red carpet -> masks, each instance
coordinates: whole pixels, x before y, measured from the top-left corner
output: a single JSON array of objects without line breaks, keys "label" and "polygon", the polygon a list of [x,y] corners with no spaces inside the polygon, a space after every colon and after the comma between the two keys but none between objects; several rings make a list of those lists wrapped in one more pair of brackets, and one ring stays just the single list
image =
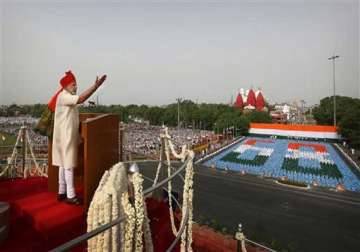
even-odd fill
[{"label": "red carpet", "polygon": [[10,229],[9,236],[5,243],[0,248],[1,251],[47,251],[85,232],[86,226],[83,207],[74,206],[56,201],[56,194],[47,192],[47,178],[36,178],[8,180],[0,182],[0,201],[5,201],[10,203]]},{"label": "red carpet", "polygon": [[[74,206],[56,201],[56,194],[47,192],[47,178],[35,178],[0,181],[0,201],[10,202],[10,230],[8,238],[5,243],[0,246],[0,251],[38,251],[36,252],[46,251],[64,243],[82,234],[86,231],[86,221],[83,208],[78,206]],[[151,223],[151,229],[155,251],[165,251],[170,245],[174,239],[171,229],[171,225],[169,219],[169,212],[167,204],[163,202],[159,202],[149,197],[146,201],[148,208],[148,212]],[[76,251],[86,251],[86,244],[77,248]],[[174,251],[180,251],[178,245]],[[78,190],[77,194],[82,193]]]},{"label": "red carpet", "polygon": [[[169,248],[175,238],[172,232],[170,219],[169,214],[169,209],[168,204],[164,203],[165,202],[160,202],[152,198],[147,198],[146,201],[148,216],[150,220],[150,226],[153,240],[153,244],[156,251],[162,252]],[[180,251],[179,243],[173,251]],[[175,227],[179,228],[179,222],[177,222]]]}]

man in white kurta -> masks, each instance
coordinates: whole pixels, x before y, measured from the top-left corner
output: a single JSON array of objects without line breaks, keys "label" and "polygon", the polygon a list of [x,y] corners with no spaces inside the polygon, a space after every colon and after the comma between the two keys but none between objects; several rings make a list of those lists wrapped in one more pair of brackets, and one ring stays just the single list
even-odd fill
[{"label": "man in white kurta", "polygon": [[54,111],[54,126],[52,144],[52,164],[59,167],[59,182],[58,201],[66,200],[68,204],[80,204],[80,200],[76,196],[74,186],[74,169],[77,165],[78,150],[78,146],[80,142],[79,127],[79,114],[77,106],[87,100],[102,84],[106,80],[106,75],[103,75],[99,80],[97,77],[95,83],[82,93],[80,96],[76,95],[77,87],[75,76],[69,70],[64,77],[60,80],[61,88],[52,98],[48,105],[51,111]]},{"label": "man in white kurta", "polygon": [[71,199],[75,197],[73,174],[74,169],[77,165],[78,146],[80,137],[79,134],[79,114],[77,104],[80,96],[75,95],[64,89],[58,96],[55,109],[53,137],[52,156],[52,164],[59,167],[59,195],[67,194],[67,198]]}]

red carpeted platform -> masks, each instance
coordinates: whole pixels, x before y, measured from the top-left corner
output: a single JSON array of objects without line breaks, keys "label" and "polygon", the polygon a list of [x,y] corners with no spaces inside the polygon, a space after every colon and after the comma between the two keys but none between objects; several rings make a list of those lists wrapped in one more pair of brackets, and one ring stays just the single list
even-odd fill
[{"label": "red carpeted platform", "polygon": [[[9,236],[5,243],[0,246],[0,251],[47,251],[72,239],[86,232],[86,219],[83,208],[79,206],[75,206],[56,201],[56,194],[47,192],[47,178],[35,178],[0,181],[0,201],[10,202],[10,229]],[[146,201],[151,222],[151,228],[155,251],[165,251],[170,245],[174,239],[170,226],[168,205],[163,202],[159,202],[149,197]],[[76,251],[86,251],[86,243],[74,249]],[[81,194],[80,188],[77,188],[77,195]],[[179,251],[179,245],[177,247],[174,251]]]},{"label": "red carpeted platform", "polygon": [[[175,239],[175,237],[172,232],[171,224],[169,214],[169,209],[168,204],[164,203],[165,202],[160,202],[152,198],[147,198],[146,201],[148,216],[150,220],[150,224],[152,235],[154,248],[156,252],[157,251],[162,252],[167,250]],[[180,247],[178,242],[178,244],[173,251],[180,251]],[[179,221],[176,220],[176,227],[179,227]]]},{"label": "red carpeted platform", "polygon": [[[0,246],[0,251],[47,251],[85,232],[86,228],[86,224],[84,214],[84,209],[80,206],[73,206],[56,200],[57,194],[47,192],[47,178],[35,178],[8,180],[0,182],[0,201],[5,201],[10,203],[10,221],[9,225],[10,229],[9,236],[5,243]],[[77,193],[82,193],[78,188]]]}]

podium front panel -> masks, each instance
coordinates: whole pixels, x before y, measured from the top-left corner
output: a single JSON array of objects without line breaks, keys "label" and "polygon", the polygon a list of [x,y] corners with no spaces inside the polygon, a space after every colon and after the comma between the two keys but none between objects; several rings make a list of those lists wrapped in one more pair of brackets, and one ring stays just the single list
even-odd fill
[{"label": "podium front panel", "polygon": [[84,206],[88,207],[91,201],[93,195],[104,172],[119,161],[119,119],[117,115],[110,115],[106,114],[83,121],[82,126],[81,133],[84,140],[83,162],[84,166]]}]

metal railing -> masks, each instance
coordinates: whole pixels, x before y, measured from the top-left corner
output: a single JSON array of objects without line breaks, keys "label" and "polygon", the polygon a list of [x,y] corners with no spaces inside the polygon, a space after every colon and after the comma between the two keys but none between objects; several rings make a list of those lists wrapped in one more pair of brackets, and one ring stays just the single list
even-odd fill
[{"label": "metal railing", "polygon": [[[172,251],[181,237],[181,235],[183,232],[185,228],[185,225],[188,220],[188,216],[189,214],[188,210],[189,210],[187,207],[185,215],[185,220],[183,224],[180,228],[178,234],[173,242],[167,250],[167,252],[168,252]],[[178,207],[181,208],[180,204],[177,200],[172,194],[171,196],[172,198],[175,202]],[[142,176],[146,179],[153,182],[154,180],[145,176]],[[179,177],[184,181],[184,178],[179,173]],[[168,192],[168,190],[164,187],[162,187],[162,189]]]},{"label": "metal railing", "polygon": [[[67,251],[72,248],[80,244],[101,233],[111,228],[112,227],[121,223],[127,218],[124,217],[120,217],[98,228],[80,236],[73,239],[51,250],[51,252],[58,252]],[[188,157],[178,170],[177,170],[170,176],[156,184],[156,185],[144,190],[142,194],[145,196],[160,188],[178,175],[183,171],[184,171],[187,165],[192,159]],[[169,252],[175,247],[185,229],[186,224],[188,220],[189,214],[189,210],[187,207],[185,215],[185,220],[179,230],[178,234],[173,242],[167,250]],[[154,162],[160,162],[155,160],[146,160],[135,163]],[[126,161],[125,163],[133,163],[133,161]],[[177,201],[175,202],[179,205]]]},{"label": "metal railing", "polygon": [[259,243],[253,241],[246,238],[245,237],[245,241],[252,244],[267,250],[268,251],[273,252],[277,252],[277,251],[263,245]]},{"label": "metal railing", "polygon": [[272,252],[278,252],[274,250],[259,243],[258,243],[246,238],[243,232],[241,223],[239,223],[237,232],[235,234],[235,238],[237,241],[237,252],[242,252],[246,251],[246,247],[245,242],[250,243],[260,248],[266,249],[267,251]]}]

